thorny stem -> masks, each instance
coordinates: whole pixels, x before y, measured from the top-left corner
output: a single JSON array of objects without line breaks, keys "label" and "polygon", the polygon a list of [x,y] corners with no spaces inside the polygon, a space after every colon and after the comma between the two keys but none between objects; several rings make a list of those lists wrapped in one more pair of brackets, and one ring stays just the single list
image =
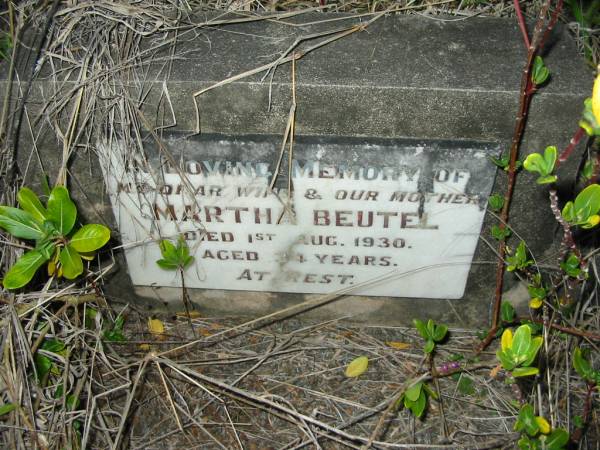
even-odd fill
[{"label": "thorny stem", "polygon": [[[542,34],[546,17],[552,0],[547,0],[541,9],[534,30],[532,39],[528,48],[527,60],[523,72],[521,82],[519,108],[516,120],[510,151],[510,160],[508,168],[508,175],[507,188],[504,198],[504,203],[500,217],[500,228],[504,229],[509,220],[509,210],[516,179],[516,164],[528,114],[531,98],[535,91],[535,87],[531,81],[530,74],[535,56],[542,48],[543,43]],[[477,350],[481,352],[492,340],[499,324],[501,300],[503,291],[504,262],[506,254],[506,241],[502,240],[499,245],[498,254],[498,263],[496,273],[496,284],[492,320],[492,326],[489,334]],[[552,21],[546,25],[546,30],[553,25]],[[556,11],[561,7],[563,2],[559,1]]]}]

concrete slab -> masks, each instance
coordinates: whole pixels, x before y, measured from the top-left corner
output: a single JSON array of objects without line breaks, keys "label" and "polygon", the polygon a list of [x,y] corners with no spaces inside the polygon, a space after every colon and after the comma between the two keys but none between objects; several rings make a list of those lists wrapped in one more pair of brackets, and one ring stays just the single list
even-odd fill
[{"label": "concrete slab", "polygon": [[[370,140],[406,138],[431,142],[435,140],[490,144],[493,148],[508,149],[518,103],[519,82],[525,54],[516,22],[480,17],[468,18],[382,17],[367,28],[307,54],[296,62],[296,135]],[[164,59],[147,65],[143,83],[130,86],[132,99],[144,98],[143,114],[151,126],[160,127],[170,123],[170,110],[165,107],[167,93],[177,123],[169,129],[191,135],[197,124],[193,93],[211,86],[220,81],[275,61],[296,40],[360,23],[360,19],[336,15],[315,14],[291,19],[196,27],[182,34],[176,53],[184,56],[174,60],[167,76]],[[464,295],[459,299],[438,299],[349,296],[309,313],[318,318],[352,315],[354,320],[374,323],[407,324],[414,317],[429,317],[460,326],[485,326],[493,293],[494,253],[480,240],[475,252]],[[291,63],[279,66],[272,80],[261,80],[265,72],[236,80],[198,97],[202,134],[242,135],[282,136],[285,129],[292,100]],[[553,75],[549,84],[534,97],[523,149],[527,152],[538,151],[549,145],[565,146],[576,126],[584,98],[589,95],[592,76],[578,56],[574,44],[563,28],[557,27],[544,58]],[[523,173],[519,179],[513,207],[513,226],[538,256],[552,251],[554,219],[546,207],[545,193],[533,183],[533,177]],[[221,314],[261,314],[305,300],[306,294],[193,289],[192,297],[204,311]],[[83,169],[90,164],[84,153],[75,157],[73,168],[80,202],[94,205],[86,213],[107,217],[108,205],[96,162],[90,178]],[[177,287],[135,287],[135,293],[156,303],[176,301],[182,294]],[[40,78],[33,84],[37,94],[30,102],[42,104],[52,90],[51,81]],[[51,170],[57,162],[50,146],[41,150]],[[183,155],[182,146],[166,141],[165,145],[177,159]],[[113,285],[123,293],[132,293],[126,280]],[[303,40],[300,50],[308,48],[321,38]],[[487,239],[491,218],[483,224],[482,238]],[[499,175],[495,189],[503,190],[504,177]],[[61,89],[69,93],[69,81]],[[324,23],[313,23],[325,19],[335,19]],[[37,171],[33,160],[29,170]],[[195,145],[193,137],[186,146]]]}]

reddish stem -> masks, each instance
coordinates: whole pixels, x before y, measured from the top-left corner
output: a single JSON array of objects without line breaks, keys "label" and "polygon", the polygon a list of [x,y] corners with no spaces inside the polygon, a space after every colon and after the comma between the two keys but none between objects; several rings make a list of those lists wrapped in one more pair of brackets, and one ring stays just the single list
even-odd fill
[{"label": "reddish stem", "polygon": [[[519,108],[515,123],[515,127],[511,144],[507,188],[504,198],[504,204],[500,216],[500,228],[504,229],[508,223],[510,205],[514,190],[516,178],[516,163],[532,96],[535,90],[531,88],[530,72],[537,52],[541,50],[539,46],[544,27],[545,19],[552,0],[547,0],[541,8],[528,49],[527,60],[522,74],[520,92]],[[491,330],[476,351],[480,352],[492,341],[500,322],[500,312],[503,287],[504,264],[506,253],[506,243],[503,239],[498,246],[498,263],[496,273],[496,287],[494,295]],[[517,0],[515,0],[515,8],[520,11]],[[525,22],[520,20],[520,24]]]},{"label": "reddish stem", "polygon": [[518,24],[522,34],[524,43],[526,49],[529,49],[530,45],[526,24],[522,11],[520,7],[519,0],[514,0],[514,6],[516,15],[518,20]]},{"label": "reddish stem", "polygon": [[547,40],[558,19],[558,16],[562,9],[563,5],[563,0],[558,0],[557,5],[553,12],[549,22],[548,23],[541,41],[540,42],[540,48],[542,48]]},{"label": "reddish stem", "polygon": [[555,168],[558,168],[561,163],[565,162],[574,150],[584,136],[586,136],[586,133],[584,129],[579,126],[577,130],[574,134],[570,140],[566,148],[563,150],[555,164]]},{"label": "reddish stem", "polygon": [[583,435],[583,432],[588,423],[590,414],[592,409],[592,395],[596,387],[596,384],[592,382],[588,382],[583,414],[583,426],[580,428],[578,427],[571,436],[571,441],[576,444],[580,441]]}]

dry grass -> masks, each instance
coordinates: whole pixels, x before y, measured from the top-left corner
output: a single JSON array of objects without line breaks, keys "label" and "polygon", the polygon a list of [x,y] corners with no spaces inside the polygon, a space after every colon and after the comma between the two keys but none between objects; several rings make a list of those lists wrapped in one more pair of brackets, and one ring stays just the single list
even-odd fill
[{"label": "dry grass", "polygon": [[[513,448],[517,437],[512,431],[521,396],[528,399],[554,425],[573,429],[573,418],[585,410],[586,386],[573,371],[569,357],[575,344],[586,346],[597,352],[598,340],[543,330],[544,345],[540,362],[541,374],[535,383],[522,383],[517,394],[489,371],[496,366],[493,350],[477,356],[472,351],[479,340],[470,332],[452,329],[450,341],[440,346],[434,363],[438,368],[458,357],[462,375],[431,380],[442,400],[431,402],[425,421],[415,420],[409,413],[389,407],[413,379],[433,379],[413,330],[398,328],[350,328],[338,322],[310,324],[289,320],[240,322],[232,319],[194,318],[193,325],[200,338],[192,340],[187,321],[162,317],[168,329],[162,336],[149,334],[145,317],[131,305],[122,307],[106,302],[101,284],[112,263],[109,255],[104,255],[99,269],[87,272],[84,281],[71,285],[49,282],[34,292],[18,293],[3,292],[0,301],[0,404],[17,404],[16,409],[0,417],[0,446],[4,448],[279,448],[389,448]],[[125,159],[144,156],[139,134],[146,127],[141,110],[148,65],[163,65],[159,77],[167,80],[178,40],[205,25],[194,23],[193,10],[233,10],[247,14],[315,8],[356,13],[372,13],[409,7],[406,13],[512,16],[512,2],[393,2],[385,1],[324,3],[294,1],[138,2],[128,5],[103,0],[72,5],[52,1],[39,8],[32,2],[11,2],[10,11],[1,16],[14,32],[30,40],[29,27],[49,28],[49,39],[31,42],[30,51],[12,55],[20,68],[28,57],[38,61],[39,72],[23,71],[14,79],[19,102],[4,104],[0,132],[0,204],[14,204],[16,186],[34,177],[23,166],[22,178],[13,172],[13,156],[25,161],[38,159],[36,144],[49,134],[59,143],[63,163],[51,174],[70,183],[69,162],[73,155],[93,155],[97,139],[124,140],[129,151]],[[569,327],[597,335],[600,331],[596,255],[591,256],[591,278],[580,285]],[[359,354],[370,358],[369,372],[356,379],[344,378],[343,367]],[[52,92],[46,93],[39,108],[33,109],[22,99],[38,101],[30,86],[42,76],[52,81]],[[598,448],[598,411],[593,408],[590,426],[579,443],[580,448]],[[2,233],[1,267],[9,267],[22,249]],[[54,367],[41,380],[36,377],[36,355],[49,357]],[[123,342],[105,337],[119,317],[126,317]],[[66,350],[56,353],[44,349],[45,341],[63,341]],[[532,17],[540,2],[527,2],[525,13]],[[164,126],[168,125],[168,96],[165,92]],[[22,156],[25,141],[31,142],[33,151]],[[17,135],[21,141],[19,156],[15,154]],[[396,349],[389,342],[407,344]],[[597,392],[591,399],[597,407]]]}]

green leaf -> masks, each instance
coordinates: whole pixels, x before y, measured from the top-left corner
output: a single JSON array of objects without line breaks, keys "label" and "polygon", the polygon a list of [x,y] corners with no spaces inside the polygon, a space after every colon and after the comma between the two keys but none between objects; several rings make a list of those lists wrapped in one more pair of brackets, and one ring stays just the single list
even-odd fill
[{"label": "green leaf", "polygon": [[566,221],[570,223],[571,223],[575,222],[576,218],[575,217],[575,211],[573,202],[570,201],[566,203],[561,212],[561,214]]},{"label": "green leaf", "polygon": [[405,391],[404,395],[405,395],[407,399],[413,402],[417,401],[417,400],[421,394],[422,386],[423,388],[423,384],[422,382],[418,382]]},{"label": "green leaf", "polygon": [[94,251],[104,246],[110,238],[110,230],[105,226],[98,224],[88,224],[81,227],[72,237],[70,241],[70,245],[76,252],[85,253]]},{"label": "green leaf", "polygon": [[5,403],[7,404],[0,405],[0,417],[9,413],[12,411],[17,408],[17,404],[13,403]]},{"label": "green leaf", "polygon": [[177,248],[168,240],[163,240],[159,242],[159,249],[160,247],[162,257],[167,260],[177,264],[178,260]]},{"label": "green leaf", "polygon": [[458,391],[464,395],[473,395],[476,391],[475,389],[473,380],[471,378],[464,374],[460,374],[460,377],[457,386]]},{"label": "green leaf", "polygon": [[189,266],[194,261],[194,257],[192,256],[187,256],[183,262],[182,267],[185,268]]},{"label": "green leaf", "polygon": [[588,360],[584,357],[583,353],[579,347],[576,347],[573,354],[573,366],[576,371],[582,378],[586,380],[590,380],[593,371],[591,365]]},{"label": "green leaf", "polygon": [[65,278],[70,280],[74,279],[80,275],[83,271],[83,265],[82,260],[78,252],[69,244],[62,249],[60,253],[59,260],[62,266],[63,270],[63,274]]},{"label": "green leaf", "polygon": [[557,148],[554,146],[547,146],[544,152],[544,160],[549,173],[552,173],[554,170],[558,152],[557,153]]},{"label": "green leaf", "polygon": [[161,259],[156,261],[157,265],[163,269],[166,270],[175,270],[179,268],[179,266],[176,262],[172,262],[168,260],[164,259]]},{"label": "green leaf", "polygon": [[51,338],[53,339],[45,339],[40,347],[44,350],[54,353],[60,354],[66,347],[65,343],[57,339]]},{"label": "green leaf", "polygon": [[[579,211],[589,211],[586,216],[598,214],[600,210],[600,185],[596,184],[593,184],[588,186],[579,193],[576,198],[574,204],[575,210],[579,216]],[[586,219],[587,217],[583,218]]]},{"label": "green leaf", "polygon": [[504,199],[501,195],[497,194],[493,194],[495,195],[490,196],[488,200],[489,205],[492,210],[497,211],[501,210],[504,204]]},{"label": "green leaf", "polygon": [[546,163],[542,155],[538,153],[533,153],[529,155],[524,161],[523,166],[528,172],[533,172],[537,173],[541,176],[546,176],[551,173],[547,170]]},{"label": "green leaf", "polygon": [[537,447],[533,445],[528,437],[524,434],[525,435],[522,435],[517,444],[520,450],[537,450]]},{"label": "green leaf", "polygon": [[549,175],[545,176],[538,177],[537,181],[536,179],[537,184],[543,185],[545,184],[549,184],[553,183],[557,181],[558,177],[554,175]]},{"label": "green leaf", "polygon": [[31,190],[23,186],[19,191],[17,195],[17,199],[19,203],[21,208],[25,211],[30,213],[34,218],[38,222],[42,223],[48,219],[48,214],[46,210],[43,206],[37,195]]},{"label": "green leaf", "polygon": [[545,437],[545,445],[547,450],[562,450],[566,446],[569,441],[569,436],[568,432],[560,428],[556,428],[558,429],[553,430],[551,434]]},{"label": "green leaf", "polygon": [[548,78],[550,74],[549,69],[545,65],[541,56],[536,56],[533,64],[531,78],[532,82],[536,85],[542,85]]},{"label": "green leaf", "polygon": [[527,359],[521,364],[524,366],[528,366],[532,364],[538,352],[541,347],[544,339],[540,336],[532,338],[530,346],[527,352]]},{"label": "green leaf", "polygon": [[532,260],[527,259],[527,252],[525,242],[521,240],[514,254],[510,256],[506,257],[507,264],[507,271],[522,270],[534,263]]},{"label": "green leaf", "polygon": [[34,216],[28,212],[20,209],[6,206],[0,206],[0,227],[4,229],[13,236],[18,238],[36,240],[43,238],[44,234],[41,223],[35,220]]},{"label": "green leaf", "polygon": [[68,190],[63,186],[56,186],[51,193],[47,205],[48,216],[54,223],[56,227],[62,235],[67,235],[72,229],[75,223],[77,215],[77,210],[75,205],[70,198]]},{"label": "green leaf", "polygon": [[516,313],[514,308],[510,302],[504,301],[501,304],[501,317],[502,321],[510,323],[514,320]]},{"label": "green leaf", "polygon": [[22,255],[10,269],[3,279],[3,284],[6,289],[17,289],[24,286],[31,281],[37,270],[42,266],[44,262],[48,260],[42,253],[36,250],[32,250]]},{"label": "green leaf", "polygon": [[361,356],[354,359],[347,367],[345,371],[345,375],[350,378],[357,377],[363,374],[368,368],[368,358],[365,356]]},{"label": "green leaf", "polygon": [[435,327],[435,330],[433,334],[433,340],[437,342],[438,342],[442,341],[445,337],[448,331],[448,327],[444,324],[440,324]]},{"label": "green leaf", "polygon": [[435,342],[431,339],[427,339],[426,343],[423,349],[425,353],[430,354],[428,353],[432,353],[435,347]]},{"label": "green leaf", "polygon": [[109,330],[105,330],[103,334],[105,339],[108,341],[113,342],[125,342],[126,340],[125,336],[124,335],[121,330],[112,328],[114,329]]},{"label": "green leaf", "polygon": [[178,260],[182,262],[189,256],[189,249],[187,243],[181,235],[178,240],[177,247],[177,252]]},{"label": "green leaf", "polygon": [[524,431],[531,436],[535,436],[539,430],[539,427],[536,421],[533,407],[529,404],[526,404],[520,409],[517,420],[514,427],[515,431]]},{"label": "green leaf", "polygon": [[497,357],[500,361],[504,369],[510,371],[514,369],[515,365],[515,364],[512,359],[507,353],[501,350],[498,350],[496,354]]},{"label": "green leaf", "polygon": [[493,225],[491,229],[491,234],[496,240],[501,241],[508,237],[512,234],[511,230],[507,227],[502,228],[498,225]]},{"label": "green leaf", "polygon": [[522,325],[517,328],[514,334],[511,348],[514,354],[517,358],[519,357],[526,356],[531,344],[531,329],[526,325]]},{"label": "green leaf", "polygon": [[429,319],[427,323],[427,331],[428,337],[432,338],[434,334],[435,328],[435,324],[433,320],[431,319]]},{"label": "green leaf", "polygon": [[425,410],[426,406],[426,396],[425,394],[422,390],[417,400],[412,404],[411,409],[411,410],[416,417],[420,418],[423,414]]},{"label": "green leaf", "polygon": [[542,287],[538,287],[533,285],[529,285],[527,289],[529,294],[530,298],[534,298],[545,299],[547,294],[546,289]]},{"label": "green leaf", "polygon": [[592,178],[594,169],[594,164],[592,160],[587,160],[581,172],[582,177],[586,180],[590,180]]},{"label": "green leaf", "polygon": [[427,339],[429,336],[428,334],[426,325],[422,321],[417,319],[413,319],[413,323],[421,336],[423,339]]},{"label": "green leaf", "polygon": [[34,357],[35,367],[36,365],[37,378],[40,382],[50,371],[52,367],[52,360],[46,356],[38,353],[36,353]]},{"label": "green leaf", "polygon": [[[491,159],[492,163],[506,171],[508,171],[510,162],[510,158],[509,155],[502,155],[498,158],[494,157],[489,158]],[[515,170],[519,170],[522,165],[521,161],[517,160],[515,162]]]},{"label": "green leaf", "polygon": [[517,367],[511,371],[512,376],[516,378],[518,377],[522,377],[534,375],[538,374],[539,372],[538,368],[534,367]]}]

